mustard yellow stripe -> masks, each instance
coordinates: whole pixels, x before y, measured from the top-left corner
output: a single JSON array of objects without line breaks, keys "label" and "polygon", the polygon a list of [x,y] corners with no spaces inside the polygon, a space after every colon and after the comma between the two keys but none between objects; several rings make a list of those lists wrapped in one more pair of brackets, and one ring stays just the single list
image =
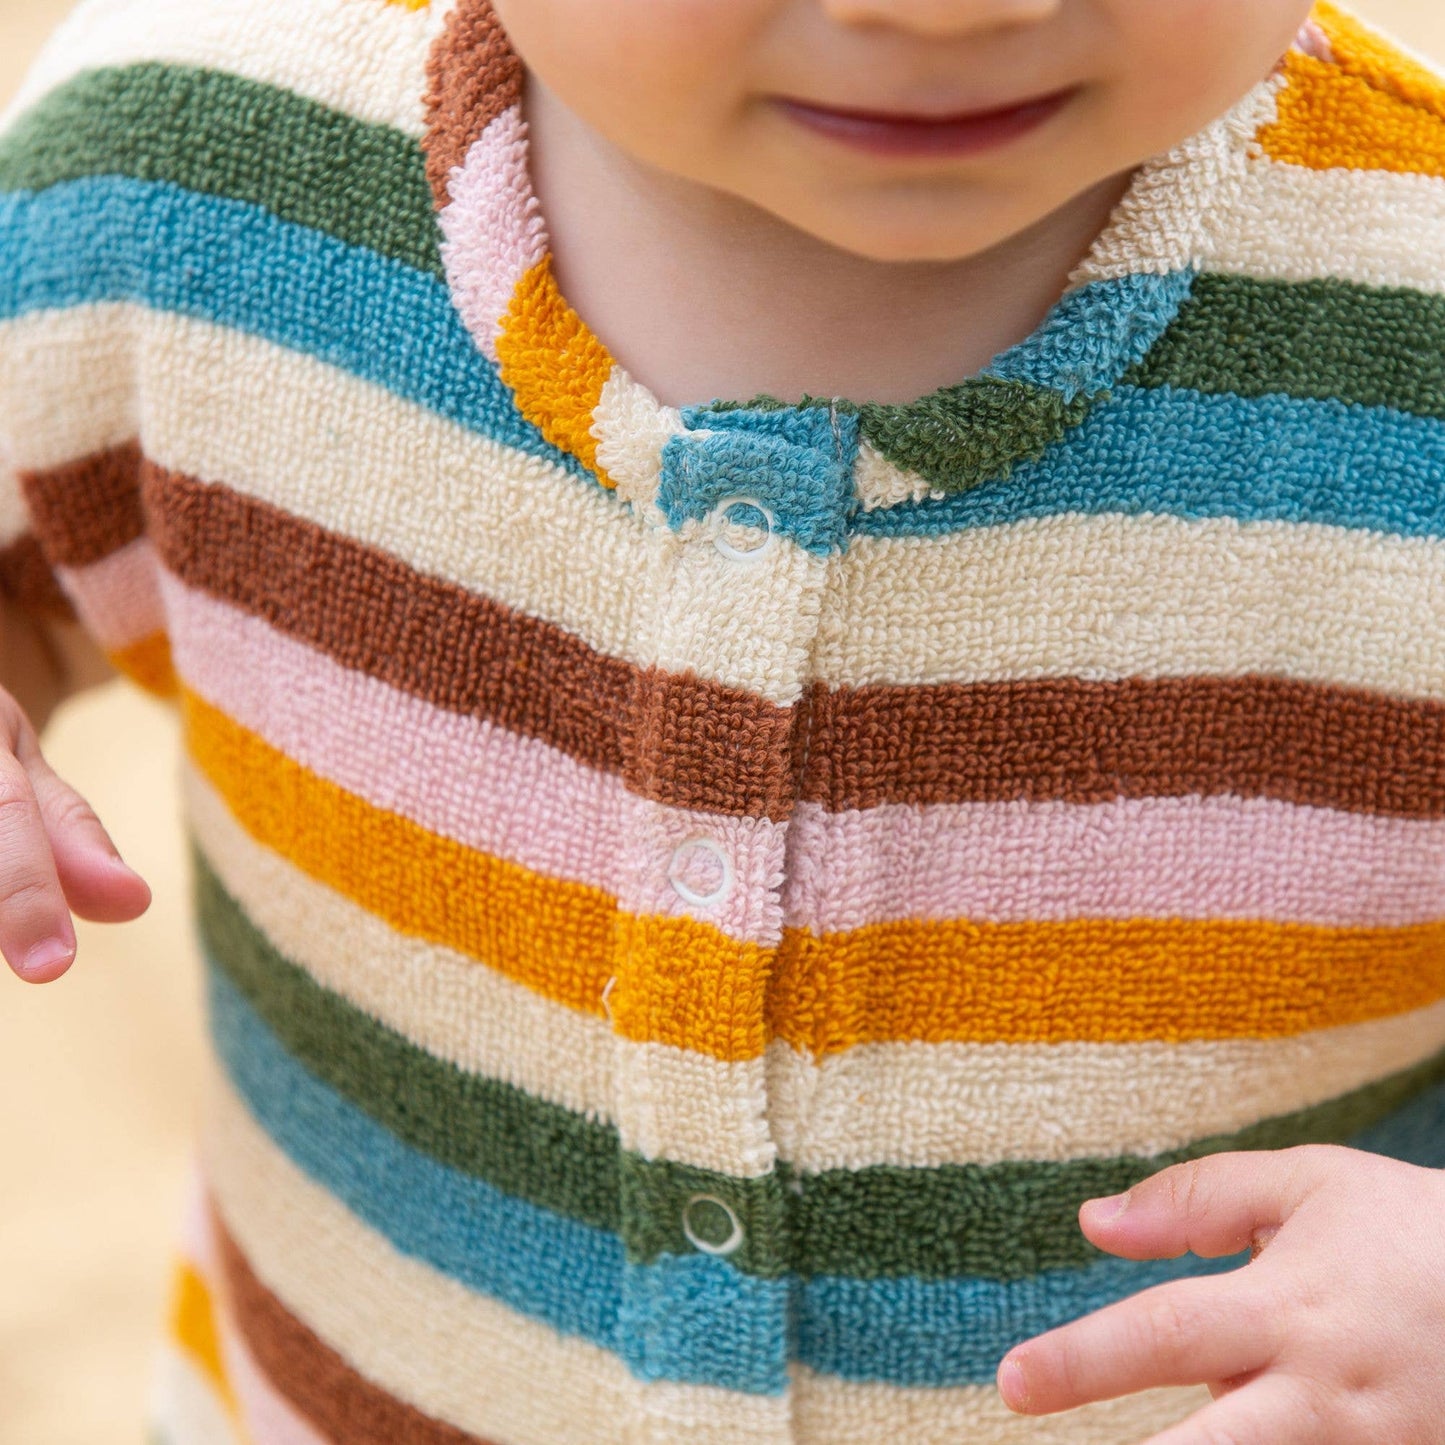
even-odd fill
[{"label": "mustard yellow stripe", "polygon": [[107,658],[116,669],[154,695],[164,698],[174,697],[178,690],[178,680],[174,670],[168,636],[162,632],[157,632],[125,647],[107,652]]},{"label": "mustard yellow stripe", "polygon": [[967,921],[879,924],[825,937],[789,934],[770,989],[769,1008],[780,1036],[819,1057],[865,1043],[916,1040],[933,1043],[1127,1043],[1234,1038],[1274,1038],[1375,1019],[1425,1006],[1445,997],[1445,921],[1401,928],[1331,928],[1248,920],[1088,919],[986,925]]},{"label": "mustard yellow stripe", "polygon": [[1413,104],[1423,106],[1445,119],[1445,83],[1438,74],[1362,24],[1358,19],[1329,0],[1319,0],[1312,15],[1329,40],[1334,61],[1342,69],[1388,91],[1392,91]]},{"label": "mustard yellow stripe", "polygon": [[616,484],[597,465],[597,441],[591,434],[592,418],[614,364],[610,354],[563,297],[556,284],[549,254],[527,271],[517,285],[496,342],[502,377],[513,390],[521,411],[555,445],[577,457],[609,487]]},{"label": "mustard yellow stripe", "polygon": [[235,1418],[238,1414],[237,1402],[223,1362],[214,1304],[208,1285],[192,1264],[183,1260],[176,1265],[173,1278],[169,1326],[172,1339],[202,1372],[229,1413]]},{"label": "mustard yellow stripe", "polygon": [[187,748],[246,832],[302,870],[403,933],[457,950],[555,1002],[598,1015],[609,979],[616,973],[614,1026],[624,1037],[686,1048],[731,1061],[757,1057],[765,1049],[764,996],[772,953],[756,945],[739,943],[692,919],[619,914],[612,896],[579,882],[550,878],[437,835],[398,815],[382,811],[287,757],[188,689],[181,690]]},{"label": "mustard yellow stripe", "polygon": [[756,1058],[773,1036],[820,1057],[867,1042],[1044,1043],[1282,1037],[1371,1020],[1427,1006],[1445,997],[1445,920],[1398,928],[1334,928],[1250,920],[1084,919],[1003,924],[904,920],[820,936],[789,929],[779,951],[737,942],[690,918],[621,914],[609,894],[574,881],[549,878],[449,840],[370,804],[303,767],[186,689],[181,697],[189,751],[247,833],[303,871],[400,931],[457,950],[555,1002],[597,1015],[610,979],[613,1026],[626,1038],[689,1049],[733,1062]]},{"label": "mustard yellow stripe", "polygon": [[1285,61],[1288,84],[1279,96],[1278,120],[1262,129],[1258,138],[1265,152],[1275,160],[1318,170],[1338,168],[1445,176],[1445,121],[1401,96],[1382,90],[1361,75],[1354,75],[1331,63],[1292,50]]}]

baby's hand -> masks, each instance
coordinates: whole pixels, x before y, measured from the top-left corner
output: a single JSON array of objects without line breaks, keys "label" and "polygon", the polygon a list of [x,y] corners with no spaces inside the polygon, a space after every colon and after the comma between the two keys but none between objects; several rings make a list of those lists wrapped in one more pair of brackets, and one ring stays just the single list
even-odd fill
[{"label": "baby's hand", "polygon": [[122,861],[92,809],[44,761],[34,728],[13,696],[0,688],[0,952],[20,979],[46,983],[65,973],[75,957],[76,941],[70,913],[98,922],[125,922],[142,914],[151,901],[148,885]]},{"label": "baby's hand", "polygon": [[1339,1146],[1303,1146],[1280,1151],[1227,1153],[1167,1168],[1114,1199],[1086,1202],[1079,1222],[1091,1243],[1130,1259],[1233,1255],[1249,1244],[1256,1252],[1250,1264],[1225,1274],[1158,1285],[1010,1350],[1000,1366],[997,1382],[1008,1406],[1023,1413],[1044,1414],[1157,1386],[1207,1384],[1215,1402],[1145,1443],[1158,1445],[1443,1445],[1445,1423],[1445,1173]]}]

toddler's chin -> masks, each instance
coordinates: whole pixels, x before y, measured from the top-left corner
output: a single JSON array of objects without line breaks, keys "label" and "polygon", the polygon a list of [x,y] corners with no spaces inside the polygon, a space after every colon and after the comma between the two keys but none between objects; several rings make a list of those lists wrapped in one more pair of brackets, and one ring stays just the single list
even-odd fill
[{"label": "toddler's chin", "polygon": [[985,253],[1028,230],[1070,198],[1022,194],[1002,199],[974,194],[902,199],[891,193],[868,196],[826,196],[808,204],[796,193],[760,202],[789,225],[839,250],[882,263],[952,263]]}]

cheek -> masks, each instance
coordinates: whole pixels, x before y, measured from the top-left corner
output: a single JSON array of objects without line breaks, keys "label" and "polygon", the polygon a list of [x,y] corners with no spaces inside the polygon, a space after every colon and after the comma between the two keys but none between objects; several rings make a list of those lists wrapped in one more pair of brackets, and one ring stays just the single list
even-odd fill
[{"label": "cheek", "polygon": [[1310,0],[1123,0],[1115,7],[1118,65],[1111,74],[1115,103],[1135,135],[1150,135],[1155,151],[1168,148],[1217,117],[1267,77],[1310,13]]},{"label": "cheek", "polygon": [[654,156],[657,151],[695,143],[734,110],[746,87],[750,61],[779,0],[494,0],[495,8],[519,55],[561,100],[601,133],[633,153]]}]

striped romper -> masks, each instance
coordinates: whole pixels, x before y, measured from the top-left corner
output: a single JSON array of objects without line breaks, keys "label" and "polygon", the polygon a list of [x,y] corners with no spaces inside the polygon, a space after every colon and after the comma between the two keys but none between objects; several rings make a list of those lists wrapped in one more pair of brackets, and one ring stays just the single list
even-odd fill
[{"label": "striped romper", "polygon": [[85,0],[35,66],[0,135],[0,583],[37,613],[76,615],[119,667],[179,709],[195,907],[214,1058],[155,1411],[160,1445],[1129,1445],[1208,1400],[1203,1390],[1153,1392],[1044,1420],[1012,1417],[992,1386],[1001,1355],[1022,1339],[1157,1282],[1242,1260],[1116,1260],[1083,1240],[1077,1206],[1193,1155],[1328,1140],[1445,1166],[1445,85],[1330,2],[1314,12],[1321,32],[1214,125],[1145,166],[1041,327],[978,374],[905,405],[763,396],[669,408],[627,374],[559,292],[529,171],[522,68],[485,0]]}]

